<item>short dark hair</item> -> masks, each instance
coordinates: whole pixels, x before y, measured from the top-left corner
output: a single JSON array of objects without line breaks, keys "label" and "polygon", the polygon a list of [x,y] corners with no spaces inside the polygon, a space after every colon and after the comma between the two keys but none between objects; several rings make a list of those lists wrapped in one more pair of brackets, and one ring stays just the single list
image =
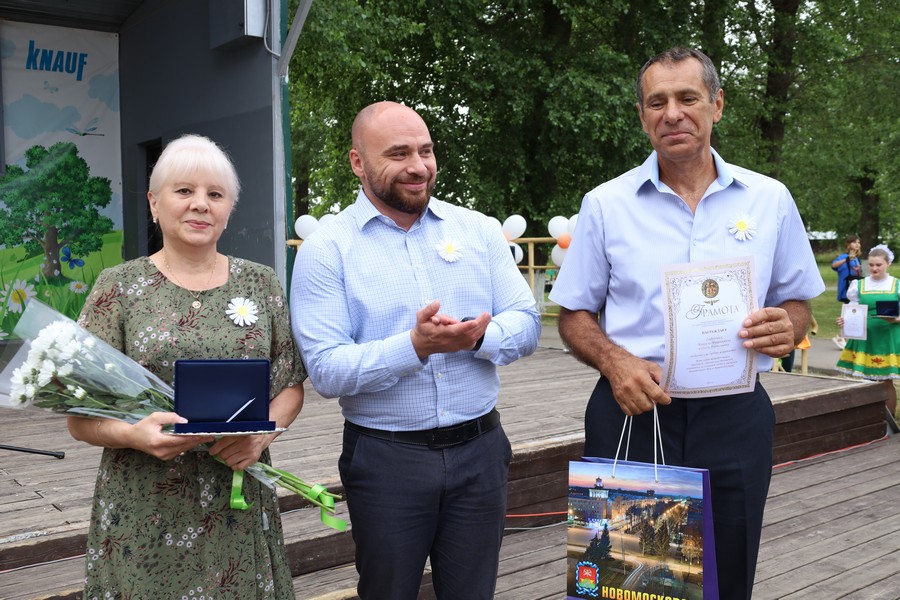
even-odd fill
[{"label": "short dark hair", "polygon": [[714,102],[721,85],[719,77],[715,67],[709,57],[699,50],[685,47],[673,47],[653,57],[644,64],[639,73],[636,84],[636,90],[638,105],[643,107],[643,90],[642,79],[648,68],[657,63],[670,64],[675,64],[690,58],[694,58],[700,62],[703,70],[703,80],[709,92],[710,102]]}]

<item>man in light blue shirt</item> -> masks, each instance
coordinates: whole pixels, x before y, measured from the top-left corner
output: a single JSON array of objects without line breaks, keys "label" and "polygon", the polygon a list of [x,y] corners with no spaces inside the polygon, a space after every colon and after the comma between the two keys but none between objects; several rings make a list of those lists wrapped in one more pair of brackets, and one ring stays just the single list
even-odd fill
[{"label": "man in light blue shirt", "polygon": [[296,258],[291,291],[292,325],[313,385],[324,397],[339,397],[345,421],[343,452],[338,462],[352,523],[360,599],[416,599],[426,558],[430,556],[434,590],[440,599],[491,599],[494,591],[505,515],[507,471],[512,452],[495,408],[499,387],[497,368],[535,351],[540,336],[540,317],[529,287],[516,266],[501,230],[485,215],[431,198],[437,170],[432,141],[425,122],[411,109],[390,101],[364,107],[353,124],[350,163],[362,186],[355,203],[320,228],[301,245]]},{"label": "man in light blue shirt", "polygon": [[630,458],[648,462],[653,460],[652,408],[657,405],[667,463],[710,469],[720,598],[751,598],[764,508],[771,473],[774,412],[766,392],[758,383],[751,393],[696,399],[670,398],[660,386],[665,345],[661,272],[666,265],[752,255],[754,261],[756,305],[763,308],[748,315],[740,332],[745,347],[759,353],[758,370],[770,370],[774,359],[789,354],[804,337],[812,315],[807,301],[825,290],[800,217],[789,191],[778,181],[725,162],[710,146],[712,127],[722,116],[724,98],[714,66],[706,55],[692,49],[674,48],[651,59],[639,73],[637,89],[639,118],[654,150],[645,163],[585,194],[574,235],[550,298],[562,306],[559,325],[560,334],[575,356],[603,374],[585,410],[585,455],[613,457],[626,414],[635,416]]}]

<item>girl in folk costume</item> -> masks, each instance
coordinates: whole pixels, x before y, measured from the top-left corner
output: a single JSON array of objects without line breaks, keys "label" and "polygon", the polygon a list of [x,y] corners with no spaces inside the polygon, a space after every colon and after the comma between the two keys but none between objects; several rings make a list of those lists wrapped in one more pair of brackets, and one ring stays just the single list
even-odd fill
[{"label": "girl in folk costume", "polygon": [[[893,261],[894,255],[886,245],[880,244],[869,251],[867,263],[870,275],[863,279],[852,281],[848,287],[847,296],[850,302],[865,305],[868,311],[866,340],[848,340],[837,362],[837,370],[868,379],[900,379],[900,317],[892,316],[876,316],[876,303],[880,301],[898,301],[900,294],[898,287],[898,279],[887,274],[888,268]],[[837,318],[837,324],[843,327],[843,318]]]}]

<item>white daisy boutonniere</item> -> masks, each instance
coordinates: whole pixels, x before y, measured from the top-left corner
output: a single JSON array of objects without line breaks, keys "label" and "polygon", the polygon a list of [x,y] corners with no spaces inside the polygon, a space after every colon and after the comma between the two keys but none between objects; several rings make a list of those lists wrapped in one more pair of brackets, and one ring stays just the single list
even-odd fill
[{"label": "white daisy boutonniere", "polygon": [[461,249],[458,243],[452,240],[443,239],[437,244],[436,248],[440,257],[448,262],[456,262],[462,256]]},{"label": "white daisy boutonniere", "polygon": [[236,297],[229,302],[226,314],[233,320],[236,325],[241,326],[253,325],[258,319],[258,307],[252,300],[241,297]]},{"label": "white daisy boutonniere", "polygon": [[757,229],[757,224],[755,220],[751,218],[748,214],[744,213],[729,221],[729,232],[739,241],[749,241],[756,235]]}]

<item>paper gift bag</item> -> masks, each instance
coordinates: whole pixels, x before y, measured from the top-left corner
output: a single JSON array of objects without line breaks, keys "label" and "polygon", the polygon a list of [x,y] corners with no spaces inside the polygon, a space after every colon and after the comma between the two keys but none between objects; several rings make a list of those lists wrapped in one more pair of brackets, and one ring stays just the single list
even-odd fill
[{"label": "paper gift bag", "polygon": [[587,458],[569,463],[567,548],[567,599],[611,598],[621,600],[718,599],[718,591],[709,476],[708,470],[601,458]]}]

